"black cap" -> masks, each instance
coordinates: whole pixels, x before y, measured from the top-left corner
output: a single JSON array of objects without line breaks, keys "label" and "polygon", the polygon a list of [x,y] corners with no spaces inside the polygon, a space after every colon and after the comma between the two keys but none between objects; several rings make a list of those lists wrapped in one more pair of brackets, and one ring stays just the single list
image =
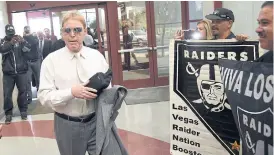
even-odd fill
[{"label": "black cap", "polygon": [[15,34],[15,30],[13,25],[7,24],[5,27],[6,36],[7,35],[14,35]]},{"label": "black cap", "polygon": [[213,14],[206,15],[205,17],[210,20],[232,20],[234,23],[235,18],[234,20],[234,15],[232,11],[228,9],[224,8],[217,8],[213,13]]}]

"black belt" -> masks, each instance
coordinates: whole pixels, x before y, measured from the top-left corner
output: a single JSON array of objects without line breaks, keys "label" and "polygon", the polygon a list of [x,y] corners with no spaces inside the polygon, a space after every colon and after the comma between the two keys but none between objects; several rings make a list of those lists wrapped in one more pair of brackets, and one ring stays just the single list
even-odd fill
[{"label": "black belt", "polygon": [[74,117],[63,114],[62,114],[55,112],[56,115],[66,120],[75,122],[79,122],[86,123],[90,121],[95,115],[95,112],[85,117]]}]

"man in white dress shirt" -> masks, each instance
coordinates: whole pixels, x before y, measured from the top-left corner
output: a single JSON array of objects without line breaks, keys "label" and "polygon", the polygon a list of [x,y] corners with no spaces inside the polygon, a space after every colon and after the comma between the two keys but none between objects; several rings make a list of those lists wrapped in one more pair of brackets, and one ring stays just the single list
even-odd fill
[{"label": "man in white dress shirt", "polygon": [[71,12],[64,16],[62,23],[62,37],[65,42],[66,46],[48,55],[42,64],[40,78],[40,87],[38,93],[38,98],[42,105],[48,105],[55,111],[54,122],[54,129],[59,150],[61,155],[83,155],[87,152],[91,155],[95,154],[95,148],[96,144],[95,140],[96,130],[96,126],[94,102],[96,97],[96,90],[85,86],[88,82],[89,78],[98,72],[102,72],[105,73],[109,67],[104,57],[99,51],[83,46],[83,41],[87,31],[84,17],[76,12]]}]

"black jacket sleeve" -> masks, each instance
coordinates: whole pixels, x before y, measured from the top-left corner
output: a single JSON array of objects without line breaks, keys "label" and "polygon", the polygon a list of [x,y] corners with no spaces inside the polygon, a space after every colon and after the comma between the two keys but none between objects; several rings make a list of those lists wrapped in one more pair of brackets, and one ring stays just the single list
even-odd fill
[{"label": "black jacket sleeve", "polygon": [[12,43],[8,42],[1,42],[0,47],[0,53],[5,55],[6,54],[7,54],[12,51],[13,46]]},{"label": "black jacket sleeve", "polygon": [[27,35],[29,36],[24,36],[24,38],[29,44],[33,45],[34,43],[34,45],[39,43],[39,42],[38,38],[31,35]]},{"label": "black jacket sleeve", "polygon": [[25,52],[30,52],[31,50],[31,46],[27,41],[23,41],[25,42],[22,42],[22,46],[20,47],[22,47],[22,51]]}]

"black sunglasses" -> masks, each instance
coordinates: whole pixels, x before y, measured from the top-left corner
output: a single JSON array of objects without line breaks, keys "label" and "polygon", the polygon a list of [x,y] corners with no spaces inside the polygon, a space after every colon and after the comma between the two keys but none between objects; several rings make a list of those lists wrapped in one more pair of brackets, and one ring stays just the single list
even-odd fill
[{"label": "black sunglasses", "polygon": [[76,27],[74,28],[63,28],[63,31],[69,34],[69,32],[70,34],[72,30],[74,33],[79,33],[83,31],[84,30],[80,27]]}]

